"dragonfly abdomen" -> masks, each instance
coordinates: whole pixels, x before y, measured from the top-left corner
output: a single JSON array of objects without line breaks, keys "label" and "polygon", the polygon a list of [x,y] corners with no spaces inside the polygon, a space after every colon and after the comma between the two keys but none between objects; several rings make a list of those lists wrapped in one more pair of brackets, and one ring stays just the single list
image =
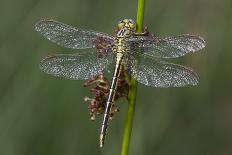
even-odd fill
[{"label": "dragonfly abdomen", "polygon": [[111,85],[108,98],[106,104],[103,120],[101,129],[100,138],[100,147],[103,147],[104,143],[105,137],[107,130],[109,118],[110,118],[111,108],[114,102],[115,96],[117,92],[116,90],[119,79],[120,74],[122,69],[122,65],[123,57],[124,56],[123,53],[117,53],[117,59],[114,74],[113,76]]}]

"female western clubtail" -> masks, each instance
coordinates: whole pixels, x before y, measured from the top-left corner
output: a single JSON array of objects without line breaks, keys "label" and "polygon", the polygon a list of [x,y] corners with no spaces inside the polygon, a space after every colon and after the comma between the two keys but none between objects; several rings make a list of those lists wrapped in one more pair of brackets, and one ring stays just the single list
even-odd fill
[{"label": "female western clubtail", "polygon": [[190,85],[197,85],[199,80],[197,74],[191,69],[184,66],[166,62],[164,59],[181,57],[187,54],[187,53],[199,51],[205,47],[205,42],[202,37],[195,35],[191,35],[187,34],[173,37],[160,38],[152,35],[143,35],[135,33],[136,25],[132,19],[125,19],[118,22],[118,27],[115,37],[104,33],[72,27],[68,25],[52,20],[41,20],[35,24],[35,29],[48,39],[53,42],[63,47],[75,49],[88,49],[85,51],[79,52],[75,54],[57,54],[47,57],[40,62],[40,67],[45,73],[64,78],[76,80],[83,80],[88,79],[100,73],[109,66],[112,62],[116,62],[113,76],[108,98],[106,104],[100,136],[100,147],[103,147],[105,137],[108,124],[109,116],[117,89],[117,85],[122,67],[125,66],[129,74],[139,82],[148,86],[159,87],[180,87]]}]

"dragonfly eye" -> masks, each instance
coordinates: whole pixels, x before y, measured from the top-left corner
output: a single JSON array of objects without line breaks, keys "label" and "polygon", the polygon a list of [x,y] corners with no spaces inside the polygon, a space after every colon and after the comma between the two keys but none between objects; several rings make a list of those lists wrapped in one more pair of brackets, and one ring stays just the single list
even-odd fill
[{"label": "dragonfly eye", "polygon": [[129,24],[131,30],[135,30],[136,26],[137,25],[133,24],[129,23]]},{"label": "dragonfly eye", "polygon": [[130,19],[128,20],[129,28],[134,31],[135,31],[136,25],[137,24],[133,21],[135,20]]},{"label": "dragonfly eye", "polygon": [[135,21],[133,19],[129,19],[129,22],[134,25],[136,25]]},{"label": "dragonfly eye", "polygon": [[122,23],[124,21],[121,20],[117,22],[119,23],[118,24]]},{"label": "dragonfly eye", "polygon": [[118,22],[118,28],[121,29],[125,26],[125,24],[122,20]]}]

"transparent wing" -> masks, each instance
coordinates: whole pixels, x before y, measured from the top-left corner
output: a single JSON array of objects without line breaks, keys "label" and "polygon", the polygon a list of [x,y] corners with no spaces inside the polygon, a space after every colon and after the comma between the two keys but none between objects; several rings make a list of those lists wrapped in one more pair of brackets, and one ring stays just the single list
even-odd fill
[{"label": "transparent wing", "polygon": [[128,66],[129,73],[139,82],[148,86],[159,87],[181,87],[189,85],[197,85],[199,80],[199,79],[196,73],[191,69],[184,66],[179,65],[170,63],[157,59],[153,59],[148,56],[144,55],[140,55],[139,60],[139,61],[140,62],[136,61],[135,57],[131,55],[128,61],[129,61]]},{"label": "transparent wing", "polygon": [[130,42],[131,46],[136,46],[143,53],[150,56],[160,58],[175,58],[183,56],[187,54],[187,53],[194,52],[198,51],[204,48],[206,43],[205,43],[204,39],[200,36],[194,35],[185,34],[179,36],[167,37],[163,39],[157,37],[145,36],[131,38],[129,42]]},{"label": "transparent wing", "polygon": [[108,65],[112,63],[113,59],[113,53],[106,54],[104,55],[100,55],[95,51],[84,51],[79,53],[73,54],[58,54],[49,56],[42,60],[40,64],[40,69],[44,71],[45,73],[50,74],[54,76],[61,77],[69,79],[78,80],[82,80],[89,79],[89,78],[102,72]]},{"label": "transparent wing", "polygon": [[61,46],[68,48],[76,49],[91,48],[95,47],[99,42],[104,42],[104,44],[110,44],[113,42],[113,38],[110,36],[106,34],[89,30],[79,29],[73,27],[57,21],[51,20],[46,20],[45,19],[38,21],[35,25],[35,30],[39,32],[45,37],[51,41]]}]

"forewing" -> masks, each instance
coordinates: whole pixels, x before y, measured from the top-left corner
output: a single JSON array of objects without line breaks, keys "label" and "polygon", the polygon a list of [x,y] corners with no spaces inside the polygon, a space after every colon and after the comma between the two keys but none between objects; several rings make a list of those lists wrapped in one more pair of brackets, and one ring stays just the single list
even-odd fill
[{"label": "forewing", "polygon": [[201,36],[195,35],[184,34],[179,36],[167,37],[163,39],[157,37],[145,36],[131,38],[129,42],[130,42],[131,46],[137,47],[140,52],[145,53],[143,54],[147,55],[158,58],[175,58],[183,56],[189,53],[198,51],[204,48],[206,44],[204,40]]},{"label": "forewing", "polygon": [[38,21],[35,25],[35,30],[39,32],[45,37],[51,41],[61,46],[68,48],[76,49],[91,48],[96,47],[97,44],[99,44],[99,41],[105,44],[110,44],[113,42],[113,38],[110,36],[106,34],[89,30],[79,29],[80,28],[75,28],[66,24],[53,20],[46,20],[45,19]]},{"label": "forewing", "polygon": [[141,55],[137,61],[134,57],[130,59],[128,65],[128,69],[130,73],[133,77],[137,79],[137,81],[148,86],[159,87],[181,87],[189,85],[193,85],[193,86],[198,84],[199,79],[196,73],[191,69],[184,66],[179,65],[170,63],[157,59],[153,59],[147,56],[143,55]]},{"label": "forewing", "polygon": [[110,64],[112,63],[113,59],[113,55],[114,54],[110,53],[104,55],[100,55],[95,51],[90,51],[86,52],[84,51],[79,53],[73,54],[58,54],[49,56],[42,60],[40,64],[40,69],[44,71],[45,73],[50,74],[54,76],[60,77],[68,79],[79,80],[83,80],[91,78],[91,77],[100,73]]}]

